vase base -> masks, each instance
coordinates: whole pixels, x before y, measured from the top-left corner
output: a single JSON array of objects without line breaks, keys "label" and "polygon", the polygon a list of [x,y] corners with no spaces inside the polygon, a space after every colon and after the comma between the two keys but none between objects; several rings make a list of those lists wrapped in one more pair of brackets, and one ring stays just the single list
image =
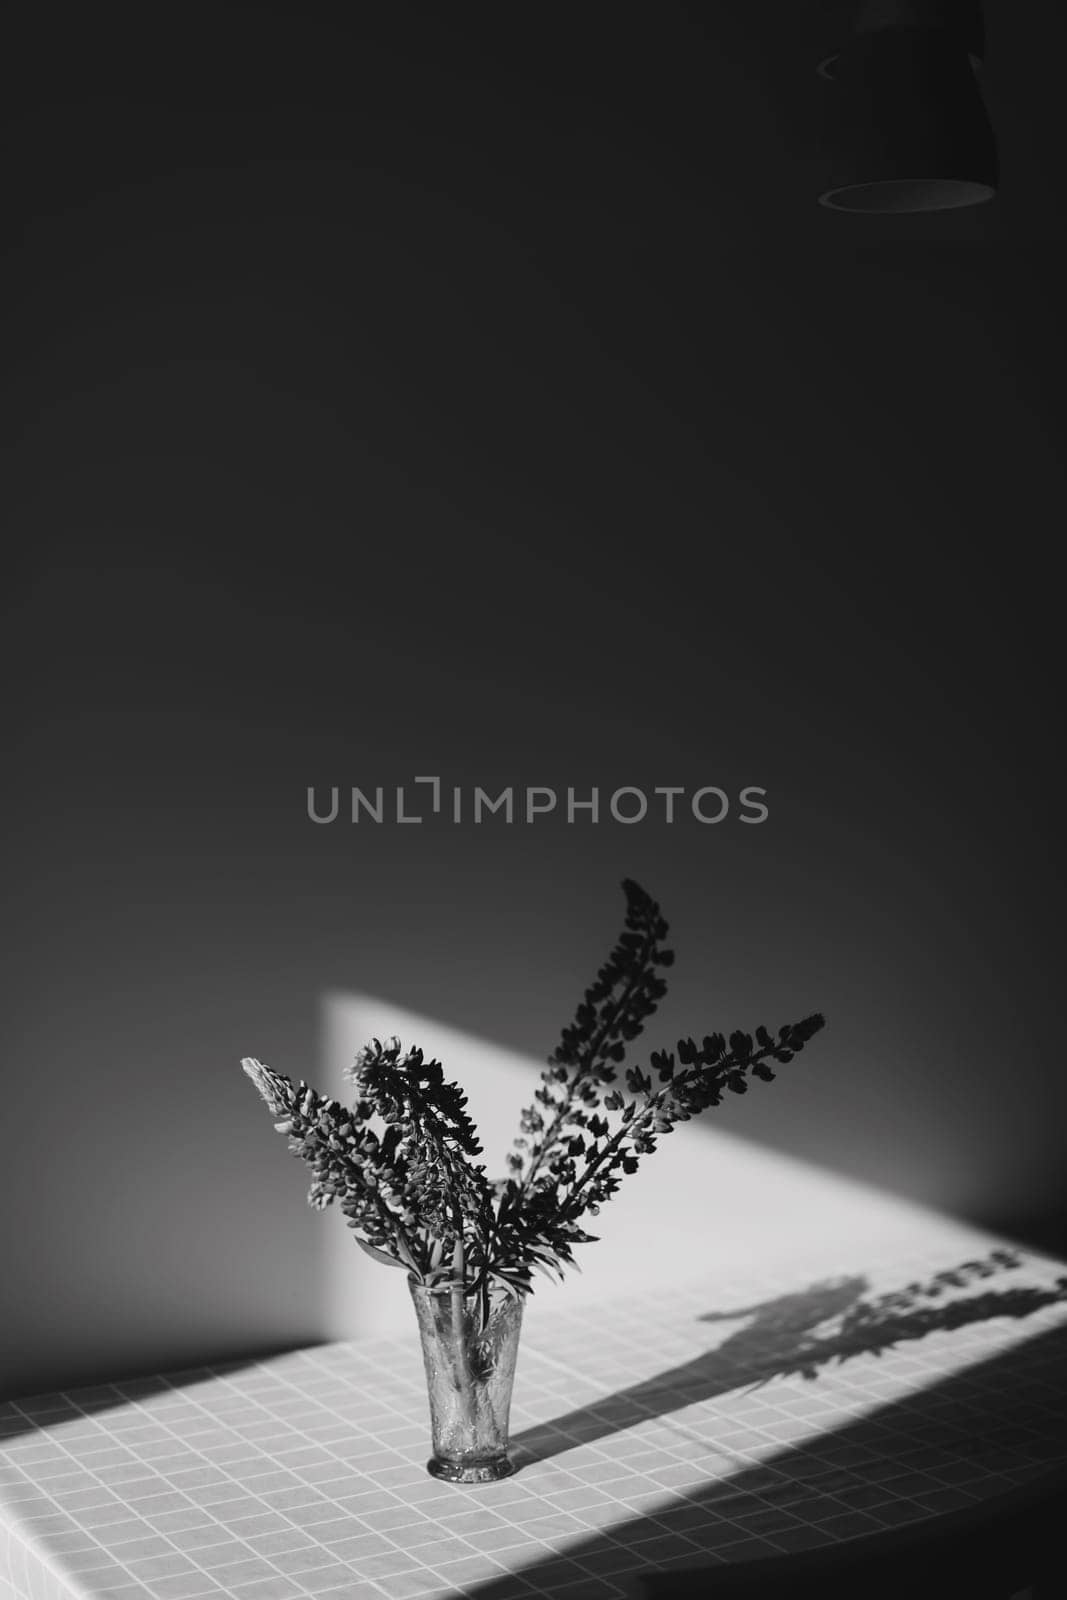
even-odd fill
[{"label": "vase base", "polygon": [[493,1482],[510,1476],[515,1470],[513,1463],[505,1456],[491,1460],[466,1464],[454,1463],[434,1457],[427,1462],[427,1471],[432,1477],[453,1483],[470,1484]]}]

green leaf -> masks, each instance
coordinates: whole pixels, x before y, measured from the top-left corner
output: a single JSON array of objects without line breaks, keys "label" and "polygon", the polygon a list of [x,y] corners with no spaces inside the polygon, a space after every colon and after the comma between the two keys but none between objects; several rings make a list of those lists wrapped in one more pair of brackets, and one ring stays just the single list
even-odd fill
[{"label": "green leaf", "polygon": [[563,1281],[563,1273],[558,1271],[555,1276],[544,1263],[537,1259],[533,1259],[532,1262],[533,1267],[544,1275],[552,1282]]},{"label": "green leaf", "polygon": [[519,1298],[520,1291],[523,1287],[522,1281],[500,1270],[495,1270],[490,1274],[494,1281],[500,1282],[511,1298]]},{"label": "green leaf", "polygon": [[393,1267],[398,1267],[404,1270],[409,1270],[403,1262],[388,1254],[371,1246],[365,1241],[357,1237],[355,1241],[360,1248],[373,1259]]},{"label": "green leaf", "polygon": [[399,1255],[415,1275],[421,1280],[421,1270],[408,1248],[404,1240],[397,1234],[394,1241]]}]

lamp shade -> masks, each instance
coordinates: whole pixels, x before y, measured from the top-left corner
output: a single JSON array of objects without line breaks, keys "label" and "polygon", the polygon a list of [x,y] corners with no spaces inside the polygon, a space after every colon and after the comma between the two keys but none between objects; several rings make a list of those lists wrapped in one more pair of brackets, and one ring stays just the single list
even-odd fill
[{"label": "lamp shade", "polygon": [[991,199],[997,188],[998,164],[993,130],[983,102],[969,40],[949,28],[893,24],[857,34],[822,70],[828,81],[827,134],[829,177],[819,203],[833,209],[867,213],[916,212],[958,208]]}]

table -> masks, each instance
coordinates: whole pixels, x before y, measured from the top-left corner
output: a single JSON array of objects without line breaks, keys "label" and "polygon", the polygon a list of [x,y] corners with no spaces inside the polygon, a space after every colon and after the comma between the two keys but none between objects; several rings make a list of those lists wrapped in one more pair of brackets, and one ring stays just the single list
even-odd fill
[{"label": "table", "polygon": [[636,1594],[693,1570],[721,1572],[877,1537],[986,1506],[1060,1471],[1067,1461],[1067,1267],[995,1239],[947,1229],[878,1256],[878,1245],[807,1256],[763,1274],[751,1269],[566,1309],[566,1290],[539,1289],[527,1306],[511,1419],[515,1476],[496,1484],[462,1488],[430,1479],[427,1398],[413,1318],[409,1337],[322,1345],[273,1357],[13,1401],[0,1406],[0,1597],[4,1600],[307,1600],[326,1596],[397,1600],[466,1594],[486,1600],[542,1595],[578,1600]]}]

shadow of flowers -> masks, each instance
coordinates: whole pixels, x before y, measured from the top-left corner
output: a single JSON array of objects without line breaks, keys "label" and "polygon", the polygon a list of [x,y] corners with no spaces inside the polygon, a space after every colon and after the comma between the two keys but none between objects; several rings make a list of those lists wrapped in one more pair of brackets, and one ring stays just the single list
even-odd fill
[{"label": "shadow of flowers", "polygon": [[1021,1318],[1067,1298],[1067,1275],[1044,1287],[993,1288],[949,1299],[949,1293],[1019,1267],[1023,1258],[1013,1250],[998,1247],[985,1256],[883,1295],[865,1297],[868,1281],[859,1275],[820,1282],[803,1291],[735,1310],[707,1312],[696,1320],[713,1323],[744,1320],[745,1325],[712,1349],[684,1363],[512,1436],[512,1456],[517,1469],[562,1453],[579,1444],[607,1437],[638,1423],[741,1388],[758,1387],[776,1377],[798,1375],[815,1380],[821,1367],[863,1354],[878,1354],[905,1341],[1002,1316]]},{"label": "shadow of flowers", "polygon": [[[987,1257],[938,1273],[928,1283],[911,1283],[903,1289],[866,1300],[860,1299],[845,1311],[837,1328],[799,1340],[777,1368],[778,1375],[800,1374],[809,1379],[816,1379],[819,1367],[834,1359],[839,1362],[861,1354],[878,1355],[902,1342],[919,1338],[935,1331],[949,1331],[996,1317],[1024,1318],[1046,1306],[1067,1299],[1067,1275],[1060,1276],[1052,1286],[1022,1286],[945,1299],[948,1290],[968,1288],[975,1282],[1021,1266],[1021,1256],[1011,1249],[994,1249]],[[713,1314],[699,1320],[715,1320]]]}]

